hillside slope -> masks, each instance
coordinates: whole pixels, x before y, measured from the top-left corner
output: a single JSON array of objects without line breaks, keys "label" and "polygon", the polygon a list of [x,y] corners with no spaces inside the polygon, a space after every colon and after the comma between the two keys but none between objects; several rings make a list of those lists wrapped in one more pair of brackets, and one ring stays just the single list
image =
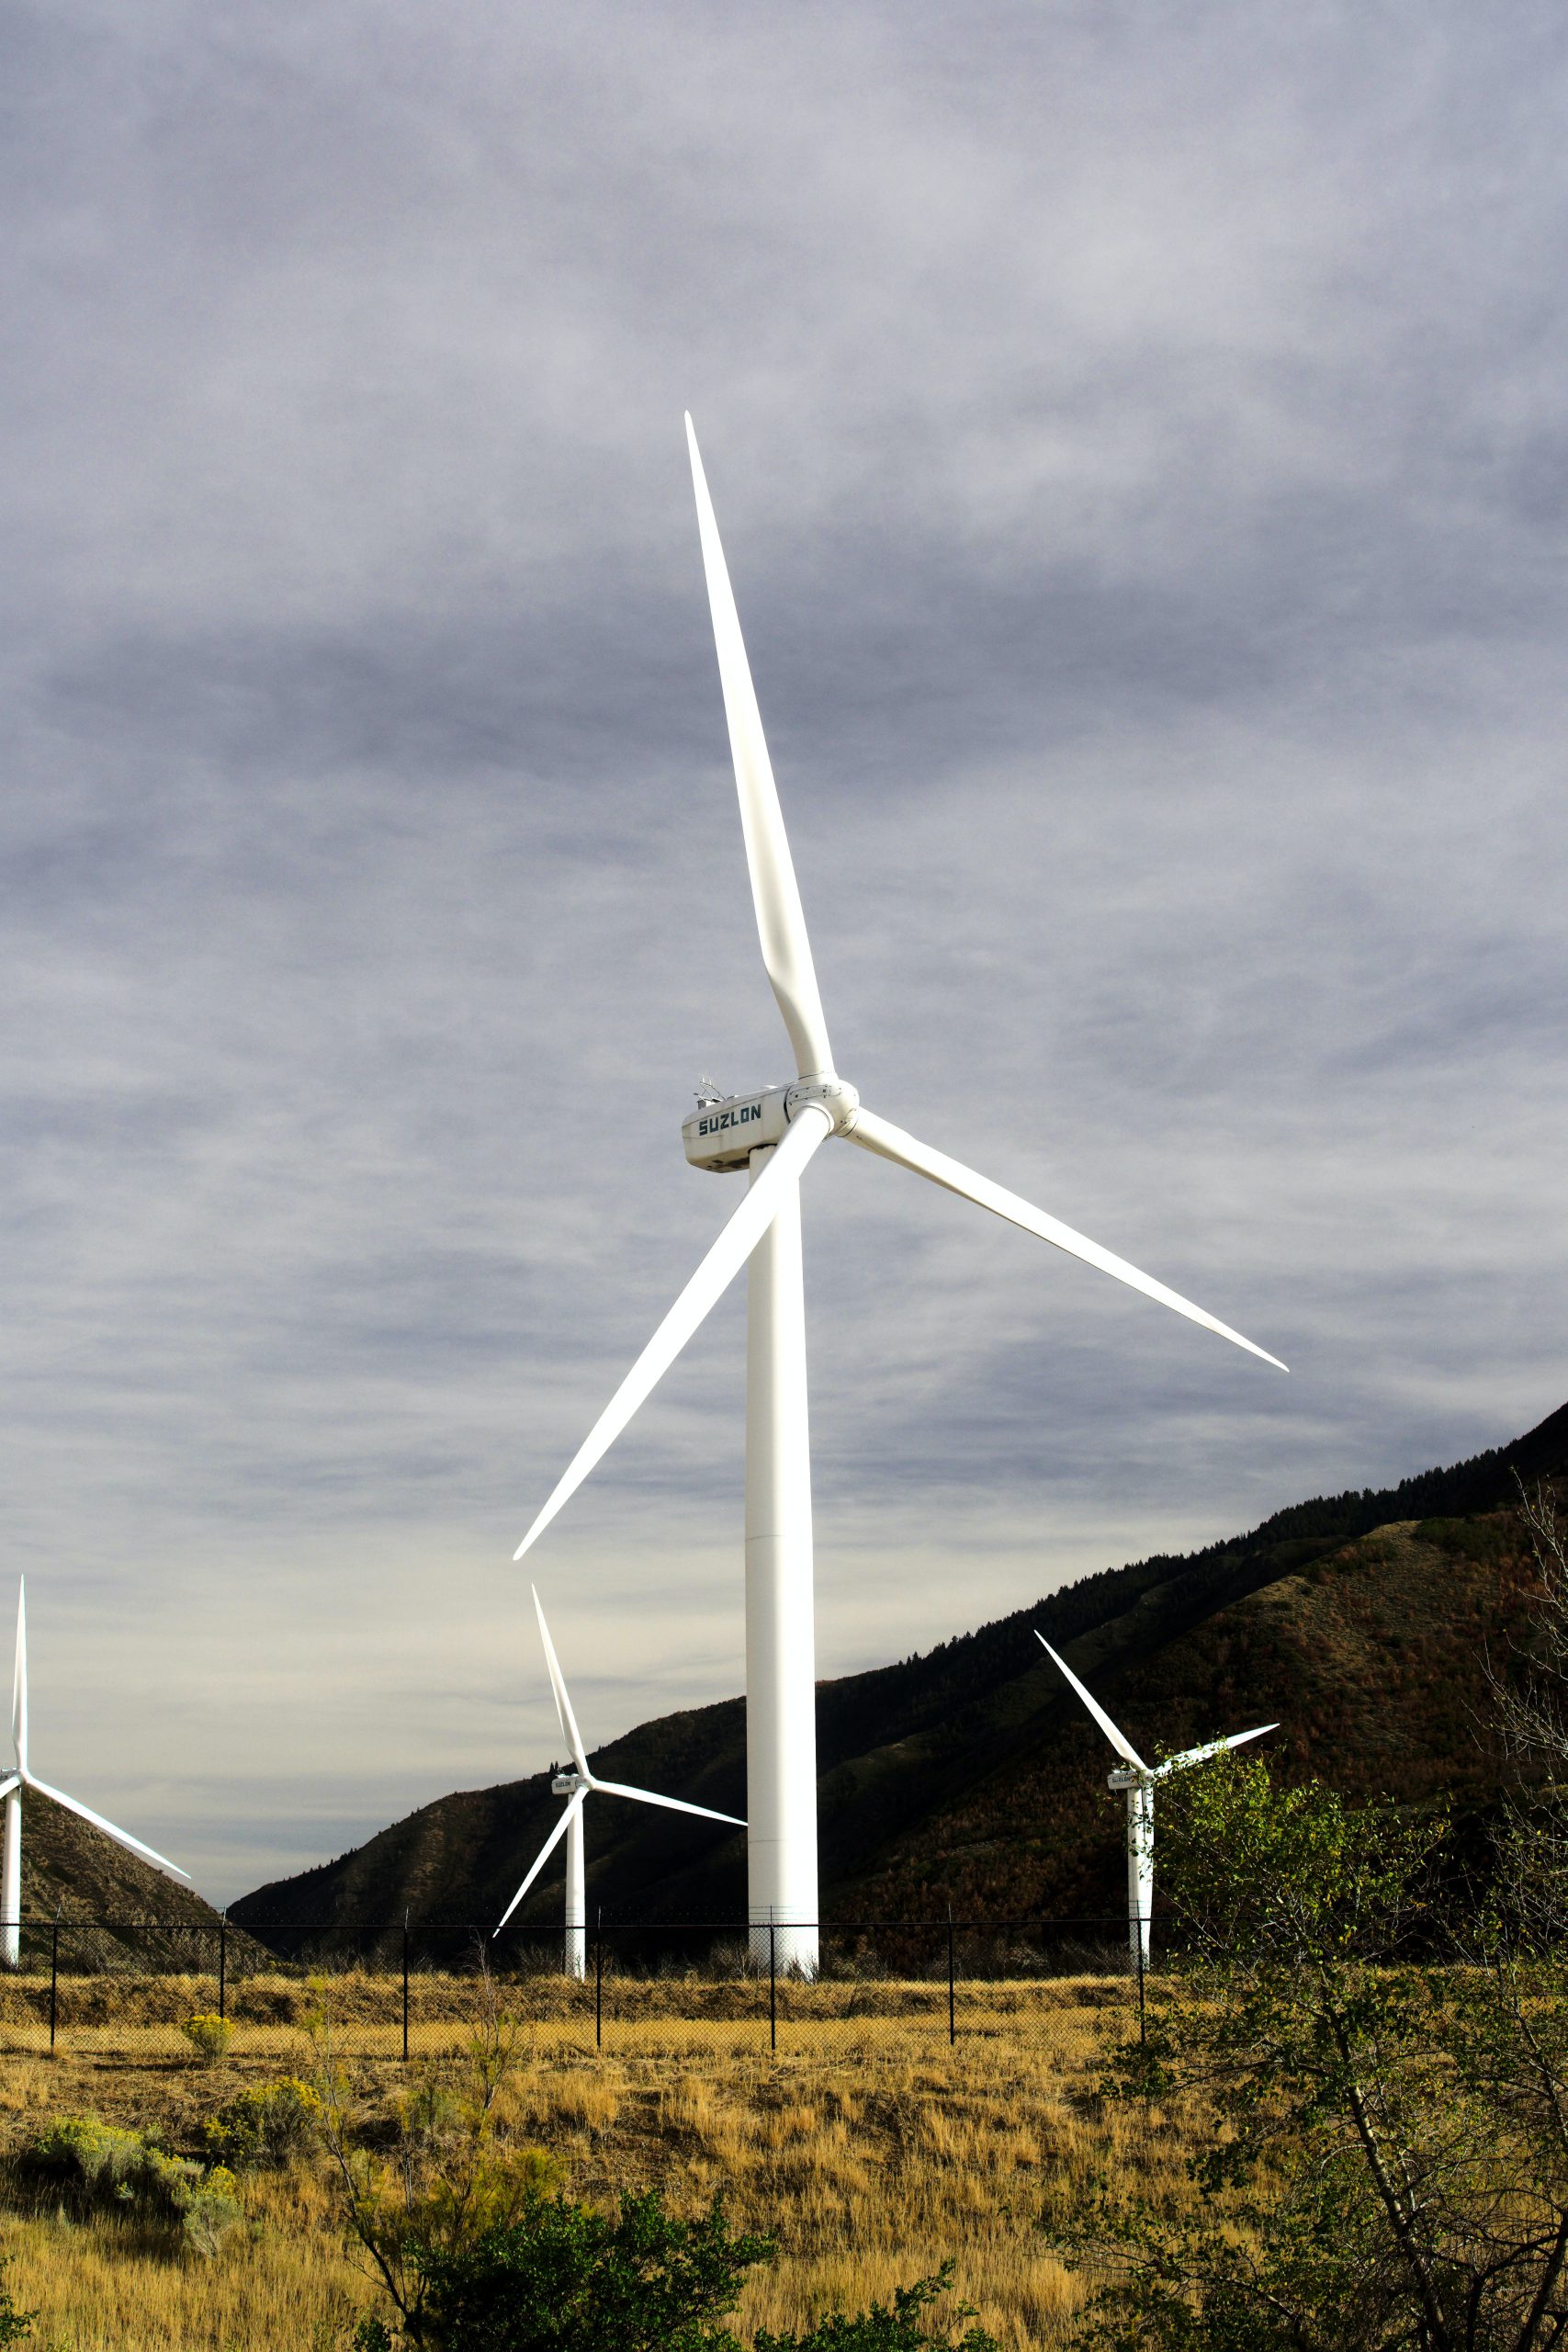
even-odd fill
[{"label": "hillside slope", "polygon": [[[1279,1716],[1273,1747],[1289,1771],[1328,1769],[1342,1785],[1418,1798],[1447,1787],[1481,1804],[1496,1781],[1481,1728],[1483,1648],[1506,1642],[1528,1577],[1508,1512],[1516,1472],[1529,1479],[1568,1474],[1568,1405],[1516,1443],[1379,1492],[1353,1492],[1292,1506],[1234,1542],[1100,1573],[916,1658],[818,1685],[818,1712],[824,1915],[832,1917],[897,1917],[953,1908],[970,1917],[1112,1910],[1122,1899],[1120,1807],[1106,1793],[1104,1746],[1032,1635],[1038,1625],[1142,1743],[1157,1749]],[[255,1891],[230,1914],[250,1925],[497,1917],[558,1810],[543,1774],[436,1801],[333,1862]],[[590,1900],[609,1917],[730,1921],[744,1914],[744,1846],[741,1835],[604,1800],[590,1839]],[[744,1811],[744,1702],[737,1700],[648,1722],[596,1753],[596,1770],[730,1811]],[[521,1916],[550,1925],[559,1918],[559,1869],[547,1872]]]},{"label": "hillside slope", "polygon": [[41,1936],[56,1921],[67,1931],[60,1944],[62,1964],[68,1967],[111,1967],[153,1958],[160,1966],[209,1967],[220,1914],[192,1889],[146,1862],[68,1810],[34,1790],[24,1797],[22,1906],[25,1958],[42,1950]]}]

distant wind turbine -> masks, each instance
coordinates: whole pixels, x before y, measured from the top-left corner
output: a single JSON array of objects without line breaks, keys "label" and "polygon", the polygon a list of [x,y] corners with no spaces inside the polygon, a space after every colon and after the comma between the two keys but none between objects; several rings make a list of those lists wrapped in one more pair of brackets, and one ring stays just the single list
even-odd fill
[{"label": "distant wind turbine", "polygon": [[1100,1725],[1127,1768],[1111,1772],[1108,1786],[1126,1794],[1129,1939],[1134,1964],[1146,1970],[1150,1962],[1151,1944],[1150,1929],[1154,1876],[1154,1799],[1156,1783],[1175,1772],[1196,1765],[1278,1727],[1272,1723],[1217,1739],[1177,1755],[1152,1768],[1143,1761],[1127,1738],[1057,1652],[1037,1631],[1036,1636]]},{"label": "distant wind turbine", "polygon": [[28,1705],[24,1579],[19,1579],[12,1717],[15,1767],[0,1782],[0,1795],[4,1800],[3,1849],[0,1853],[0,1963],[15,1970],[20,1963],[20,1939],[23,1789],[32,1789],[83,1818],[125,1848],[174,1876],[188,1881],[189,1874],[83,1804],[39,1779],[30,1770],[28,1759]]},{"label": "distant wind turbine", "polygon": [[564,1834],[567,1839],[564,1971],[580,1981],[587,1974],[586,1900],[583,1809],[588,1793],[601,1792],[745,1827],[742,1818],[597,1777],[590,1770],[581,1735],[537,1593],[532,1591],[560,1728],[568,1742],[575,1768],[558,1774],[552,1782],[552,1792],[568,1800],[562,1814],[527,1872],[493,1933],[499,1936]]},{"label": "distant wind turbine", "polygon": [[1281,1370],[1278,1359],[1197,1306],[1024,1199],[875,1114],[834,1068],[800,897],[730,582],[690,415],[685,424],[704,565],[761,956],[796,1060],[797,1080],[726,1098],[705,1089],[682,1127],[687,1160],[712,1172],[748,1172],[750,1188],[563,1474],[516,1550],[521,1560],[607,1451],[744,1264],[749,1265],[745,1529],[749,1915],[755,1946],[777,1922],[779,1962],[808,1974],[817,1968],[818,1908],[812,1532],[799,1181],[820,1145],[837,1136],[991,1212]]}]

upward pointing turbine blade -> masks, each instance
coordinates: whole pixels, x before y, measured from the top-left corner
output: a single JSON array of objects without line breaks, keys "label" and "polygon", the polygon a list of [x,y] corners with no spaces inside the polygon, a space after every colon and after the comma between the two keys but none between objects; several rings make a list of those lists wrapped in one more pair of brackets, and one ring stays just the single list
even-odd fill
[{"label": "upward pointing turbine blade", "polygon": [[1147,1772],[1149,1769],[1127,1739],[1083,1683],[1049,1643],[1036,1630],[1036,1637],[1085,1703],[1118,1754],[1138,1772]]},{"label": "upward pointing turbine blade", "polygon": [[1261,1736],[1279,1726],[1276,1722],[1237,1734],[1224,1736],[1168,1758],[1156,1770],[1155,1777],[1158,1778],[1210,1759],[1216,1755]]},{"label": "upward pointing turbine blade", "polygon": [[595,1791],[742,1826],[748,1826],[744,1819],[705,1807],[623,1784],[594,1779],[592,1784]]},{"label": "upward pointing turbine blade", "polygon": [[690,413],[685,420],[704,562],[753,898],[764,964],[787,1028],[801,1078],[832,1070],[831,1055],[798,890],[732,590]]},{"label": "upward pointing turbine blade", "polygon": [[560,1727],[570,1743],[574,1761],[584,1778],[591,1778],[581,1738],[536,1589],[531,1587]]},{"label": "upward pointing turbine blade", "polygon": [[748,1192],[600,1417],[516,1550],[514,1560],[522,1558],[604,1455],[744,1263],[776,1213],[782,1199],[831,1129],[829,1114],[809,1102],[799,1110],[765,1168]]},{"label": "upward pointing turbine blade", "polygon": [[1200,1307],[1074,1229],[863,1107],[849,1133],[852,1141],[995,1213],[1285,1372],[1289,1369],[1280,1361]]},{"label": "upward pointing turbine blade", "polygon": [[162,1855],[78,1801],[30,1774],[23,1775],[26,1785],[46,1796],[96,1826],[122,1846],[178,1878],[188,1880],[189,1874]]},{"label": "upward pointing turbine blade", "polygon": [[14,1672],[12,1726],[16,1760],[19,1770],[25,1777],[28,1766],[28,1685],[25,1607],[25,1578],[19,1578],[17,1621]]}]

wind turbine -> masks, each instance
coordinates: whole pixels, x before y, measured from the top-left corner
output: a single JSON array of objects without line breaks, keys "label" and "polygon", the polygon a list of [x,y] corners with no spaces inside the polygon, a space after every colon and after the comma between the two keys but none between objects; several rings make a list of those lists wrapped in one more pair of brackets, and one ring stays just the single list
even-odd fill
[{"label": "wind turbine", "polygon": [[78,1801],[39,1779],[30,1770],[28,1759],[28,1708],[24,1578],[19,1580],[12,1717],[15,1766],[0,1782],[0,1797],[4,1798],[3,1849],[0,1853],[0,1964],[15,1969],[19,1965],[20,1939],[23,1789],[32,1789],[83,1818],[125,1848],[176,1877],[188,1880],[188,1873]]},{"label": "wind turbine", "polygon": [[1272,1723],[1223,1737],[1169,1758],[1154,1768],[1144,1762],[1123,1734],[1052,1645],[1036,1630],[1036,1636],[1106,1735],[1126,1768],[1112,1770],[1107,1782],[1111,1791],[1126,1792],[1129,1942],[1134,1966],[1146,1970],[1150,1963],[1152,1900],[1154,1878],[1154,1803],[1156,1783],[1174,1773],[1201,1763],[1278,1727]]},{"label": "wind turbine", "polygon": [[560,1728],[573,1758],[573,1769],[558,1773],[552,1782],[552,1792],[568,1800],[561,1815],[518,1888],[493,1934],[500,1934],[564,1834],[567,1839],[564,1973],[581,1981],[587,1974],[586,1902],[583,1810],[588,1794],[597,1792],[743,1826],[740,1817],[596,1777],[588,1766],[583,1743],[536,1590],[531,1587]]},{"label": "wind turbine", "polygon": [[686,426],[704,563],[761,954],[796,1061],[796,1081],[722,1099],[704,1093],[682,1127],[687,1160],[712,1172],[749,1171],[750,1188],[545,1503],[513,1556],[521,1559],[603,1456],[743,1264],[749,1261],[745,1499],[749,1905],[754,1943],[770,1922],[780,1923],[779,1961],[807,1973],[816,1970],[818,1901],[812,1535],[798,1180],[820,1145],[835,1135],[986,1208],[1283,1370],[1280,1361],[1186,1299],[1063,1223],[865,1108],[855,1087],[836,1074],[795,875],[732,592],[690,415]]}]

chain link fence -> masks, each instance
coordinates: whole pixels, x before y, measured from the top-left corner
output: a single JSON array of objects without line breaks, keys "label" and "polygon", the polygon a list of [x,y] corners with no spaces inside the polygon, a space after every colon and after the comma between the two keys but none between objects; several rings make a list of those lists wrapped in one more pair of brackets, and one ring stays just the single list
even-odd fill
[{"label": "chain link fence", "polygon": [[1063,1919],[748,1925],[598,1921],[576,1931],[413,1923],[402,1928],[277,1927],[111,1921],[23,1921],[15,1969],[0,1969],[0,2050],[148,2060],[220,2053],[297,2067],[326,2046],[338,2056],[409,2062],[457,2052],[470,2035],[482,1994],[513,2020],[538,2056],[589,2060],[599,2052],[658,2054],[677,2066],[682,2052],[825,2055],[848,2064],[896,2045],[903,2055],[982,2040],[1076,2064],[1084,2047],[1102,2041],[1113,2009],[1142,2025],[1144,1976],[1129,1955],[1125,1917]]}]

